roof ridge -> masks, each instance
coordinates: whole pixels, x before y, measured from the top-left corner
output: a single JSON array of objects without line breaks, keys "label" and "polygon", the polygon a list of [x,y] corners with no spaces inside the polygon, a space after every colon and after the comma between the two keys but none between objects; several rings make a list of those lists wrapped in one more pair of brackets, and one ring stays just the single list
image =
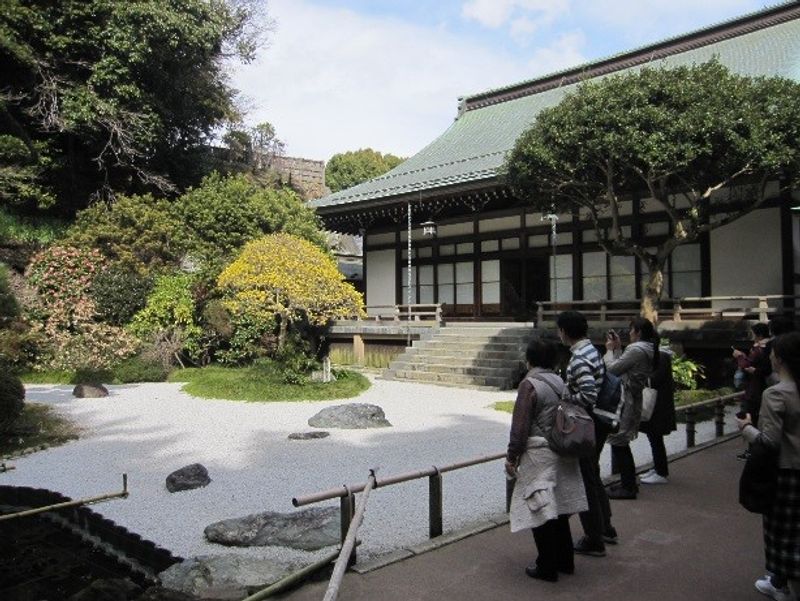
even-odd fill
[{"label": "roof ridge", "polygon": [[800,18],[800,0],[788,0],[750,13],[723,21],[686,33],[666,38],[657,42],[601,58],[566,69],[501,87],[463,96],[459,100],[459,116],[464,112],[534,94],[573,83],[644,64],[739,36],[795,19]]}]

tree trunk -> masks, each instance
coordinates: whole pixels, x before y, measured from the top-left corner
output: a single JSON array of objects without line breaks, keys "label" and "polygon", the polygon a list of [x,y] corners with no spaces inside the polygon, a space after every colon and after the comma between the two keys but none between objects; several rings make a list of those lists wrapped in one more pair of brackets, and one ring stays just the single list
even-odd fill
[{"label": "tree trunk", "polygon": [[666,261],[653,257],[649,262],[649,275],[647,283],[641,299],[640,312],[642,316],[648,319],[655,325],[658,321],[658,311],[664,282],[663,269]]}]

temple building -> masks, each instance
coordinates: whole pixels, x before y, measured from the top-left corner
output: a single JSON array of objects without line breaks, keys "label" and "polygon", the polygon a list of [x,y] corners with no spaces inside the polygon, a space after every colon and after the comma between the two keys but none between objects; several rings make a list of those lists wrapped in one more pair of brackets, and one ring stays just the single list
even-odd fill
[{"label": "temple building", "polygon": [[[734,72],[750,76],[783,76],[800,82],[800,3],[788,2],[736,19],[618,55],[539,78],[460,98],[455,122],[435,140],[387,174],[312,202],[328,230],[364,236],[364,275],[367,307],[407,304],[441,304],[444,317],[450,320],[534,320],[539,303],[602,300],[634,300],[640,298],[647,268],[632,256],[610,256],[598,246],[594,228],[576,214],[557,215],[555,245],[551,245],[553,219],[536,211],[523,199],[513,197],[499,173],[508,152],[542,109],[555,105],[583,80],[650,66],[698,65],[714,58]],[[664,297],[674,298],[796,294],[795,280],[800,269],[800,227],[790,208],[800,202],[800,193],[774,193],[762,208],[675,250],[666,265]],[[671,223],[655,199],[632,197],[623,204],[623,231],[646,246],[653,246],[670,233]],[[411,277],[407,271],[410,245]]]}]

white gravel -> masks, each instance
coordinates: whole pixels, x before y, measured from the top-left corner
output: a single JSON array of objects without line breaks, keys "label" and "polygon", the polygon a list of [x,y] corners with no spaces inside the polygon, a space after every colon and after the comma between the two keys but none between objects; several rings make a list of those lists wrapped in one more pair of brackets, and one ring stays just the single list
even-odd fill
[{"label": "white gravel", "polygon": [[[93,505],[95,511],[183,557],[232,552],[287,561],[320,555],[278,548],[231,549],[205,542],[204,526],[216,521],[262,511],[293,512],[292,497],[366,480],[370,467],[379,468],[379,477],[451,463],[505,450],[511,415],[491,409],[493,402],[514,399],[514,393],[458,389],[419,384],[374,380],[371,388],[357,398],[333,401],[253,403],[197,399],[181,391],[181,384],[166,383],[112,386],[106,399],[75,399],[69,386],[27,385],[27,401],[49,404],[85,429],[80,440],[14,460],[15,470],[0,475],[0,483],[45,488],[76,498],[120,490],[122,472],[128,473],[130,498]],[[359,560],[423,542],[427,537],[427,483],[424,479],[373,491],[362,528]],[[455,530],[504,510],[505,481],[500,461],[444,474],[444,531]],[[305,441],[287,440],[289,433],[312,430],[306,421],[323,407],[350,402],[367,402],[382,406],[393,428],[366,430],[331,430],[329,438]],[[195,461],[207,466],[212,482],[205,488],[171,494],[165,488],[165,477],[171,472]],[[641,436],[632,447],[639,464],[651,460],[646,438]],[[668,453],[685,448],[685,432],[682,426],[668,438]],[[697,443],[713,438],[713,422],[698,424]],[[606,474],[610,464],[606,449],[603,463]]]}]

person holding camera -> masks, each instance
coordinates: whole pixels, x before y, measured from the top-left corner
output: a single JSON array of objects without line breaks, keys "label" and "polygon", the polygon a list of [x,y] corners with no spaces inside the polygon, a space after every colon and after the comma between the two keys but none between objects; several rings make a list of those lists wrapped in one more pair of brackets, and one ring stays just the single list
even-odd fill
[{"label": "person holding camera", "polygon": [[615,331],[611,330],[606,334],[606,346],[607,352],[604,358],[607,370],[621,378],[624,386],[624,395],[619,430],[608,437],[612,453],[612,462],[620,469],[620,483],[609,488],[607,494],[609,499],[636,499],[638,491],[634,459],[629,444],[637,435],[642,412],[642,391],[646,385],[648,377],[659,367],[659,357],[658,340],[655,328],[649,320],[643,317],[637,317],[630,321],[629,337],[630,342],[623,352],[620,337]]}]

